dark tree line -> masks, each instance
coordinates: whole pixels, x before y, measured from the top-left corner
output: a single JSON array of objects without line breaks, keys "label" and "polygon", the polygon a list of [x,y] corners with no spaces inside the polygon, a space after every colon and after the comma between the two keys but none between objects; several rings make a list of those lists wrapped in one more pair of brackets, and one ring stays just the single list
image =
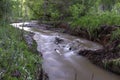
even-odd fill
[{"label": "dark tree line", "polygon": [[29,0],[31,1],[27,0],[26,2],[29,8],[30,8],[30,13],[31,11],[33,15],[31,16],[34,18],[36,18],[48,20],[64,20],[71,17],[72,18],[76,17],[81,18],[79,17],[84,16],[90,13],[92,9],[93,10],[97,10],[96,11],[99,9],[100,11],[100,9],[104,11],[111,11],[113,7],[114,7],[116,3],[120,2],[119,0]]}]

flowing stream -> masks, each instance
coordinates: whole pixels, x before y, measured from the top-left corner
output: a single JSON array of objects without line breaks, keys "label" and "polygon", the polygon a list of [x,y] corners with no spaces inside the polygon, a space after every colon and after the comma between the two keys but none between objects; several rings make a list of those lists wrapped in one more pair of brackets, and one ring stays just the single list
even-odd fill
[{"label": "flowing stream", "polygon": [[[96,43],[80,38],[75,37],[67,34],[53,32],[51,31],[37,29],[26,27],[23,28],[23,29],[27,31],[30,31],[35,33],[34,37],[33,37],[35,41],[36,41],[38,46],[37,45],[37,50],[42,53],[43,57],[43,64],[42,66],[46,73],[48,74],[49,80],[120,80],[120,76],[118,75],[116,75],[110,72],[108,72],[92,64],[90,61],[83,57],[78,55],[77,52],[79,50],[87,49],[91,50],[95,50],[103,48],[102,47],[102,46]],[[22,27],[19,27],[24,23],[13,23],[12,25],[21,29],[22,29]],[[23,24],[29,24],[31,23],[27,22]]]}]

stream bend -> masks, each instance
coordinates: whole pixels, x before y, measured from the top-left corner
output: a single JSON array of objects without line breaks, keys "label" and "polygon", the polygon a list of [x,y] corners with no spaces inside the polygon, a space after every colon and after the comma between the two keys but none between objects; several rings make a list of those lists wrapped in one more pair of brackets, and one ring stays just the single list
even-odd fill
[{"label": "stream bend", "polygon": [[[91,50],[95,50],[103,48],[102,47],[102,46],[96,43],[94,43],[90,41],[80,38],[79,38],[69,35],[61,33],[56,33],[51,31],[43,30],[35,30],[34,28],[24,27],[24,30],[34,32],[35,34],[33,38],[37,43],[37,50],[42,53],[43,57],[43,64],[42,66],[46,73],[48,74],[49,80],[120,80],[120,76],[106,71],[92,64],[90,61],[83,57],[77,55],[77,51],[85,49]],[[13,26],[20,28],[20,25],[23,23],[14,23]],[[27,23],[25,24],[29,24],[31,23]]]}]

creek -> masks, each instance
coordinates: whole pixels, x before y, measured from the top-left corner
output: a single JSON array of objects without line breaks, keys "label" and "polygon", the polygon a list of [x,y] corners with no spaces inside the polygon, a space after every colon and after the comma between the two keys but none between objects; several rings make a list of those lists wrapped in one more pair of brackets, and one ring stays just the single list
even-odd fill
[{"label": "creek", "polygon": [[54,32],[47,30],[35,29],[33,25],[33,27],[27,27],[27,26],[22,28],[21,25],[24,24],[32,24],[28,22],[25,23],[14,23],[12,24],[13,26],[18,28],[23,29],[26,31],[29,31],[35,33],[34,37],[33,38],[37,43],[37,50],[41,53],[43,58],[43,62],[42,66],[45,72],[48,74],[49,80],[120,80],[120,76],[112,73],[100,68],[97,66],[91,63],[89,60],[82,56],[80,56],[76,53],[80,50],[86,49],[91,50],[95,50],[103,48],[102,45],[86,40],[82,38],[80,38],[66,34]]}]

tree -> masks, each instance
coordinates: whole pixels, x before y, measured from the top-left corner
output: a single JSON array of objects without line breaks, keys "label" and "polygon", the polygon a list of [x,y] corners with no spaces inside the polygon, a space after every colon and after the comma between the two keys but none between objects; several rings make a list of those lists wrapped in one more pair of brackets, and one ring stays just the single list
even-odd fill
[{"label": "tree", "polygon": [[6,20],[4,21],[8,20],[11,12],[12,7],[11,2],[12,4],[11,0],[0,0],[0,20],[4,20],[2,19]]}]

